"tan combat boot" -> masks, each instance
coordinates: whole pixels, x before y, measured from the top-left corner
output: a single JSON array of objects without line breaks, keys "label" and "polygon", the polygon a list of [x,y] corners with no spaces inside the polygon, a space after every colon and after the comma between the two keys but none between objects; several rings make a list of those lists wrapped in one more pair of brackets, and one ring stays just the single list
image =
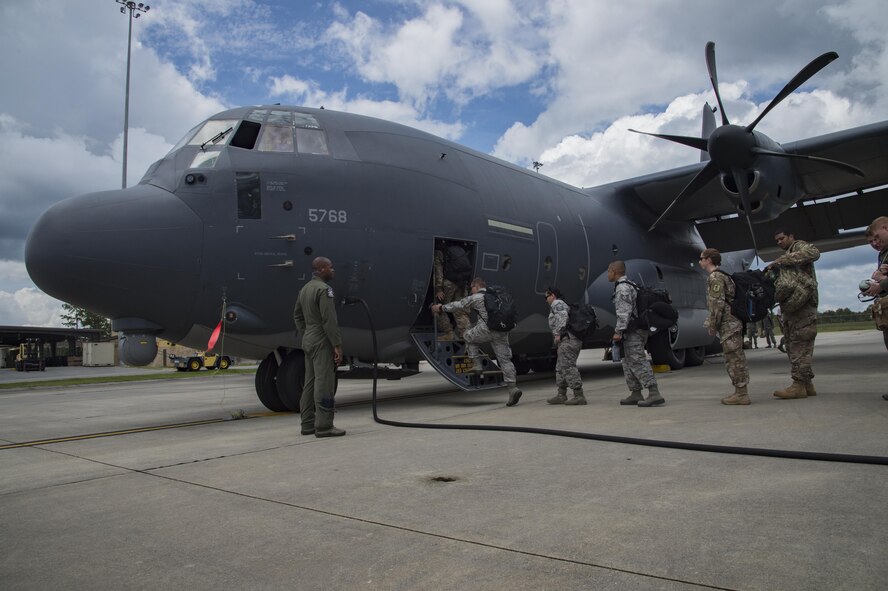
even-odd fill
[{"label": "tan combat boot", "polygon": [[643,396],[641,391],[631,391],[629,396],[625,398],[620,400],[620,405],[637,405],[637,403],[644,400]]},{"label": "tan combat boot", "polygon": [[522,391],[519,389],[515,383],[509,384],[509,393],[508,400],[506,406],[512,407],[517,404],[522,395]]},{"label": "tan combat boot", "polygon": [[648,397],[642,401],[637,402],[637,407],[651,407],[665,404],[665,400],[660,393],[657,385],[652,385],[648,387],[649,393]]},{"label": "tan combat boot", "polygon": [[813,382],[806,382],[805,387],[806,393],[808,397],[816,396],[816,390],[813,384]]},{"label": "tan combat boot", "polygon": [[564,404],[567,402],[566,389],[558,389],[557,394],[553,397],[546,400],[547,404],[556,405],[560,404]]},{"label": "tan combat boot", "polygon": [[586,405],[587,403],[582,389],[575,389],[573,392],[573,397],[565,402],[566,405]]},{"label": "tan combat boot", "polygon": [[752,404],[748,396],[747,386],[735,386],[735,390],[733,394],[722,399],[721,398],[721,403],[727,405],[747,405]]},{"label": "tan combat boot", "polygon": [[774,396],[778,398],[784,399],[807,398],[806,389],[804,383],[793,381],[792,385],[782,390],[778,390],[773,393]]}]

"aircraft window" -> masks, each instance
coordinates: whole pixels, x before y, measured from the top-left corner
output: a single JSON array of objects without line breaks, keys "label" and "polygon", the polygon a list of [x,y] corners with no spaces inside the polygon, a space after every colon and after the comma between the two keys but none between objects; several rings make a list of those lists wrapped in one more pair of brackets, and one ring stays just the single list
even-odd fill
[{"label": "aircraft window", "polygon": [[294,120],[294,125],[298,127],[316,129],[320,129],[320,126],[317,121],[312,115],[295,112],[292,113]]},{"label": "aircraft window", "polygon": [[259,175],[256,173],[236,173],[237,200],[238,214],[238,219],[261,219],[261,192]]},{"label": "aircraft window", "polygon": [[511,267],[512,261],[512,257],[508,254],[504,254],[502,257],[502,265],[501,267],[503,271],[508,271]]},{"label": "aircraft window", "polygon": [[262,151],[281,152],[294,152],[293,139],[293,130],[291,126],[264,125],[262,135],[258,145],[258,150]]},{"label": "aircraft window", "polygon": [[292,125],[292,120],[291,113],[288,111],[280,111],[272,110],[269,114],[266,123],[273,125]]},{"label": "aircraft window", "polygon": [[217,137],[213,144],[225,144],[228,138],[230,138],[230,133],[224,135],[223,132],[232,128],[238,123],[237,120],[209,120],[204,123],[202,128],[192,137],[188,143],[190,145],[202,145]]},{"label": "aircraft window", "polygon": [[202,123],[194,127],[180,139],[180,140],[170,151],[171,154],[184,146],[188,144],[189,140],[193,138],[198,129],[204,124]]},{"label": "aircraft window", "polygon": [[551,271],[553,264],[553,260],[551,256],[546,256],[546,257],[544,261],[544,269],[547,271]]},{"label": "aircraft window", "polygon": [[234,135],[231,140],[231,145],[235,147],[251,150],[255,145],[261,126],[260,124],[250,121],[243,121]]},{"label": "aircraft window", "polygon": [[214,167],[220,153],[218,150],[212,150],[203,152],[199,151],[195,156],[189,168],[212,168]]},{"label": "aircraft window", "polygon": [[329,155],[326,139],[324,131],[319,129],[307,129],[301,128],[296,130],[296,134],[297,146],[299,153],[322,155]]},{"label": "aircraft window", "polygon": [[585,266],[580,266],[578,272],[578,276],[579,280],[585,280],[586,278],[587,270]]},{"label": "aircraft window", "polygon": [[267,114],[267,110],[252,110],[245,119],[260,123],[264,122],[265,118]]}]

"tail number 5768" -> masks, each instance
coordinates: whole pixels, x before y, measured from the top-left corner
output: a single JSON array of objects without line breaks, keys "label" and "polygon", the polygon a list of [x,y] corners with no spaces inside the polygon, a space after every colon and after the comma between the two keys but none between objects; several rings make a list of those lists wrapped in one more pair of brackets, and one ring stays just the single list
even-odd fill
[{"label": "tail number 5768", "polygon": [[348,214],[346,210],[341,210],[310,208],[308,211],[308,218],[310,222],[314,222],[321,223],[325,222],[332,223],[347,223]]}]

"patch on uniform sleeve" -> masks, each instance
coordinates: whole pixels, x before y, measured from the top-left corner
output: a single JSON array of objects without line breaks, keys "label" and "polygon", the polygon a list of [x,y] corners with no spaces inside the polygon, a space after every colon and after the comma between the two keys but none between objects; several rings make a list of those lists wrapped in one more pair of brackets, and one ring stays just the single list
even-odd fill
[{"label": "patch on uniform sleeve", "polygon": [[327,296],[330,298],[334,298],[334,292],[332,287],[328,286],[327,289]]},{"label": "patch on uniform sleeve", "polygon": [[721,284],[716,282],[712,287],[712,291],[716,293],[718,293],[721,289]]}]

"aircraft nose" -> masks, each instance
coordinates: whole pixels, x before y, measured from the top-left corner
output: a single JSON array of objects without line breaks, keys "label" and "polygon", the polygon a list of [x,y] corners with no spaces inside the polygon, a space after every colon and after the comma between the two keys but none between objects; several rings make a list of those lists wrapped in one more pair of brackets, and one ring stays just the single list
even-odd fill
[{"label": "aircraft nose", "polygon": [[195,213],[173,194],[150,185],[139,185],[123,190],[94,193],[65,200],[47,210],[30,231],[25,248],[26,267],[34,283],[49,295],[68,303],[114,319],[132,317],[148,320],[169,332],[188,332],[187,316],[200,282],[202,225]]}]

